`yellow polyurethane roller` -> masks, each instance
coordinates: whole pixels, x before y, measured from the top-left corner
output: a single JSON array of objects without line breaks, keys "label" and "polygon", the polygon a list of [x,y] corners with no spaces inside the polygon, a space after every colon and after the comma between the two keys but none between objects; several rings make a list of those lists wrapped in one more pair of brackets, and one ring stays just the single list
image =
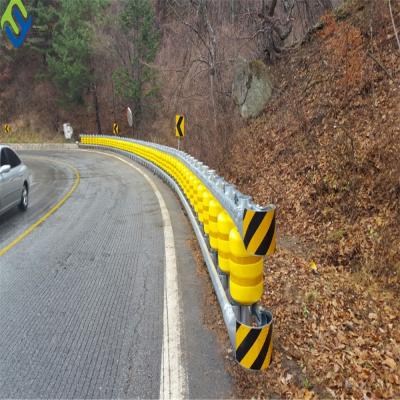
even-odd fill
[{"label": "yellow polyurethane roller", "polygon": [[234,224],[232,220],[226,212],[224,210],[218,214],[217,220],[218,232],[218,264],[220,268],[224,273],[229,274],[230,270],[230,256],[229,235],[234,226]]},{"label": "yellow polyurethane roller", "polygon": [[229,285],[231,297],[240,304],[245,305],[250,305],[255,303],[260,300],[263,292],[263,257],[259,256],[249,255],[246,250],[242,239],[236,227],[230,231],[229,237],[230,257],[230,278]]}]

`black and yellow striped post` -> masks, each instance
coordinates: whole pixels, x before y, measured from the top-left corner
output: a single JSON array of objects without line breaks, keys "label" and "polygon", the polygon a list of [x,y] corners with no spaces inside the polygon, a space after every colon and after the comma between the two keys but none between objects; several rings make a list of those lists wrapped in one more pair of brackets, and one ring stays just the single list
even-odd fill
[{"label": "black and yellow striped post", "polygon": [[[240,316],[236,324],[236,337],[235,341],[236,359],[240,365],[247,369],[254,370],[262,370],[268,368],[271,362],[273,321],[272,315],[269,311],[261,310],[257,305],[262,296],[264,283],[263,274],[263,256],[272,254],[276,249],[275,206],[270,206],[264,209],[245,209],[243,213],[242,226],[242,232],[235,228],[231,230],[229,237],[230,251],[231,255],[229,288],[231,297],[239,306]],[[254,318],[258,321],[257,326],[253,326]],[[257,314],[256,309],[260,309]]]},{"label": "black and yellow striped post", "polygon": [[236,354],[236,359],[241,366],[247,369],[254,370],[263,370],[268,368],[271,362],[272,350],[273,345],[272,344],[273,322],[272,315],[269,311],[265,311],[266,319],[265,323],[261,326],[257,327],[250,326],[238,321],[236,323],[236,342],[235,346]]},{"label": "black and yellow striped post", "polygon": [[262,211],[257,211],[245,209],[243,216],[242,235],[244,244],[247,251],[250,254],[261,256],[274,254],[276,246],[276,229],[275,216],[276,212],[275,207],[271,206],[268,210]]}]

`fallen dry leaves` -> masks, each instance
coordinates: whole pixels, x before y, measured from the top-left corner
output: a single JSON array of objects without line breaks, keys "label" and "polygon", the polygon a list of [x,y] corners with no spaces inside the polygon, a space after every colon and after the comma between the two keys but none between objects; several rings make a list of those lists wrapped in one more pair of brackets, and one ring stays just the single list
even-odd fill
[{"label": "fallen dry leaves", "polygon": [[273,361],[269,369],[258,373],[246,371],[235,362],[218,305],[204,265],[198,252],[199,272],[207,286],[204,298],[204,323],[218,334],[228,370],[234,378],[235,386],[234,396],[240,398],[385,398],[391,399],[400,397],[400,332],[398,328],[400,321],[398,296],[384,290],[372,280],[368,282],[358,276],[347,271],[325,266],[314,273],[306,259],[290,250],[280,248],[275,255],[265,262],[265,281],[266,289],[262,302],[274,315],[274,348]]},{"label": "fallen dry leaves", "polygon": [[[252,373],[244,370],[234,362],[216,301],[211,289],[206,296],[205,321],[211,329],[218,332],[225,350],[227,366],[235,381],[235,396],[243,398],[352,398],[357,399],[400,398],[400,307],[399,300],[400,278],[400,54],[395,46],[386,9],[380,8],[369,24],[368,7],[362,1],[351,1],[348,17],[343,20],[327,19],[326,30],[300,48],[292,51],[283,62],[271,69],[277,85],[274,100],[267,106],[266,113],[253,121],[235,137],[232,152],[221,173],[261,204],[275,203],[278,207],[279,248],[276,254],[265,261],[265,293],[261,302],[274,314],[274,358],[271,367],[263,373]],[[396,20],[400,18],[400,9],[396,9]],[[368,27],[372,27],[373,37],[369,36]],[[351,59],[345,60],[347,50]]]}]

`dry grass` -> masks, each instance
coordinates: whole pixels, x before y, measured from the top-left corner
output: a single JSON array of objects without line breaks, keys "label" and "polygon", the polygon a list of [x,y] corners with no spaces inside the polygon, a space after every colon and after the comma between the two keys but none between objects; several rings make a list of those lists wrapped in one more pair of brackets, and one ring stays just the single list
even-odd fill
[{"label": "dry grass", "polygon": [[64,143],[65,141],[63,134],[49,130],[46,124],[41,123],[39,116],[32,112],[21,117],[13,119],[9,124],[11,128],[11,133],[2,132],[0,136],[0,141],[7,143]]},{"label": "dry grass", "polygon": [[15,132],[17,133],[3,134],[0,138],[2,142],[11,144],[14,143],[66,143],[65,139],[60,135],[53,135],[50,133],[44,133],[22,132]]}]

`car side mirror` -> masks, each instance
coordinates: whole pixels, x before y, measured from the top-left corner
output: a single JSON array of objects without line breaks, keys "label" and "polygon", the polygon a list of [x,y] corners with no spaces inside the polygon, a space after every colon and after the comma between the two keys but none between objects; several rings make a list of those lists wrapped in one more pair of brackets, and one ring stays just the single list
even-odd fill
[{"label": "car side mirror", "polygon": [[0,167],[0,176],[1,174],[5,174],[7,173],[11,170],[11,166],[9,165],[4,165]]}]

